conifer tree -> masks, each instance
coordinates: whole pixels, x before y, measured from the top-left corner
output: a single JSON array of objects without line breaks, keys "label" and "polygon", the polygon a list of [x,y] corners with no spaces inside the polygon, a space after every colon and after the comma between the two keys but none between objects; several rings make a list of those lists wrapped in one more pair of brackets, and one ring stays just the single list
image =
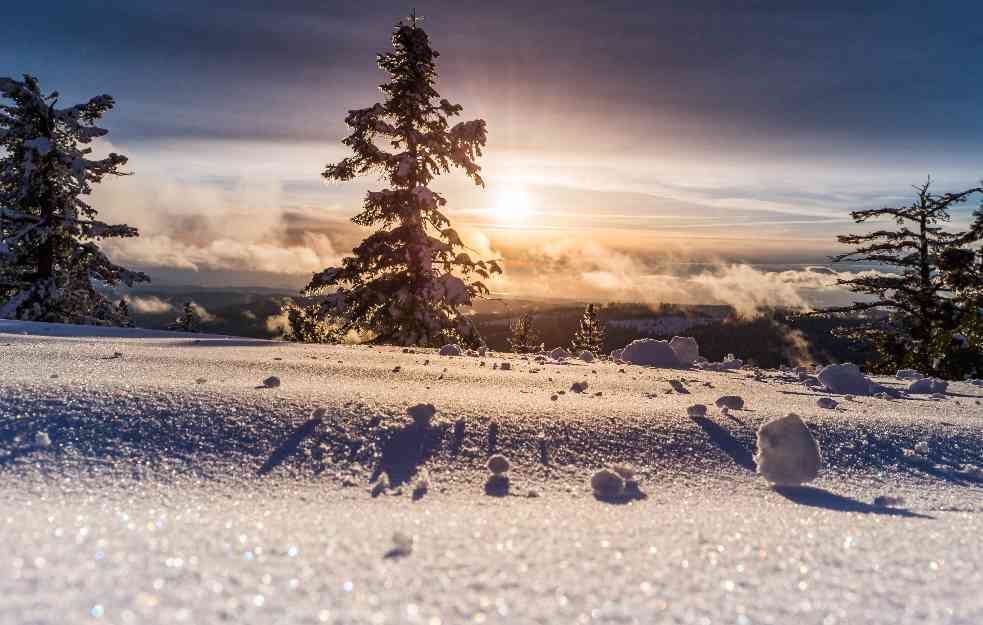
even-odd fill
[{"label": "conifer tree", "polygon": [[299,305],[290,300],[281,310],[286,313],[290,330],[284,334],[284,338],[289,341],[308,343],[338,343],[342,337],[338,333],[321,315],[321,307],[319,303],[312,303]]},{"label": "conifer tree", "polygon": [[519,317],[510,321],[509,325],[510,331],[510,336],[508,340],[511,351],[515,353],[530,353],[539,350],[542,346],[541,338],[536,328],[532,314],[527,311]]},{"label": "conifer tree", "polygon": [[91,141],[108,133],[94,124],[115,105],[109,95],[97,96],[84,103],[66,108],[56,108],[58,92],[44,95],[35,77],[25,74],[23,82],[0,77],[0,95],[11,102],[0,104],[0,317],[79,324],[120,325],[128,323],[123,311],[96,290],[96,284],[115,286],[150,281],[146,274],[130,271],[112,263],[98,246],[99,239],[138,236],[137,229],[124,225],[110,225],[96,220],[97,210],[83,200],[105,176],[125,175],[121,168],[128,160],[115,152],[100,160],[89,160]]},{"label": "conifer tree", "polygon": [[571,346],[575,354],[583,351],[587,351],[597,354],[601,352],[604,339],[605,329],[603,323],[599,322],[594,304],[588,304],[580,321],[579,327],[572,340]]},{"label": "conifer tree", "polygon": [[887,267],[889,272],[873,271],[837,283],[866,298],[849,306],[824,309],[821,313],[860,313],[871,317],[870,322],[839,334],[868,342],[878,351],[880,359],[874,366],[884,372],[899,368],[915,368],[926,374],[954,374],[940,366],[940,352],[963,321],[957,311],[954,283],[969,275],[964,272],[967,256],[975,254],[967,247],[983,238],[983,220],[979,219],[970,230],[957,232],[945,230],[942,225],[950,221],[950,209],[983,189],[978,187],[955,193],[935,194],[930,192],[931,180],[916,188],[917,199],[909,206],[856,211],[850,214],[857,224],[886,216],[896,223],[897,229],[883,229],[863,234],[838,236],[840,243],[856,246],[856,250],[833,257],[834,262],[850,261],[872,263]]},{"label": "conifer tree", "polygon": [[200,325],[201,321],[197,313],[193,302],[189,301],[184,304],[182,311],[174,322],[168,326],[167,330],[189,332],[196,333],[200,331]]},{"label": "conifer tree", "polygon": [[473,260],[463,249],[463,243],[443,212],[447,200],[428,186],[435,176],[459,167],[477,186],[484,186],[476,160],[486,142],[486,128],[483,119],[449,125],[448,119],[461,113],[462,107],[440,98],[435,88],[438,55],[415,15],[396,25],[392,37],[393,51],[376,56],[379,67],[390,76],[381,88],[386,100],[367,108],[350,111],[345,121],[353,130],[344,142],[355,154],[336,164],[328,165],[322,175],[328,180],[349,181],[362,174],[381,173],[390,187],[366,194],[362,211],[351,220],[361,226],[377,228],[341,264],[315,274],[304,292],[308,295],[328,294],[321,311],[343,335],[349,331],[374,335],[374,342],[434,346],[454,340],[473,347],[480,343],[480,335],[460,309],[489,292],[484,283],[471,278],[473,273],[483,279],[501,271],[496,261]]}]

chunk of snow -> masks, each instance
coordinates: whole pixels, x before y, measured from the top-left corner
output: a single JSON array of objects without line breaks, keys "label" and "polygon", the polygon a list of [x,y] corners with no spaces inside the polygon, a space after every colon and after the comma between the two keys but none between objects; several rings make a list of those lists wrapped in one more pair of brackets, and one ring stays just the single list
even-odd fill
[{"label": "chunk of snow", "polygon": [[502,475],[508,472],[511,468],[511,464],[508,458],[501,454],[494,454],[488,460],[487,467],[490,472],[495,475]]},{"label": "chunk of snow", "polygon": [[432,419],[436,412],[435,406],[431,404],[423,404],[421,403],[407,408],[407,413],[414,421],[418,425],[422,427],[428,427]]},{"label": "chunk of snow", "polygon": [[35,435],[35,444],[40,447],[47,448],[51,446],[52,442],[47,432],[37,432]]},{"label": "chunk of snow", "polygon": [[590,485],[596,497],[604,499],[611,499],[620,497],[624,494],[626,482],[623,476],[611,469],[605,468],[594,473],[590,481]]},{"label": "chunk of snow", "polygon": [[821,456],[818,444],[799,416],[790,414],[785,417],[773,420],[759,428],[757,432],[757,453],[755,457],[757,472],[771,482],[780,485],[795,485],[811,481],[817,477],[821,461]]},{"label": "chunk of snow", "polygon": [[744,406],[744,401],[742,397],[730,395],[731,396],[722,396],[715,401],[715,405],[719,408],[725,408],[735,410],[741,410]]},{"label": "chunk of snow", "polygon": [[592,362],[596,359],[594,355],[590,350],[585,350],[580,352],[578,356],[581,361],[588,362]]},{"label": "chunk of snow", "polygon": [[610,352],[610,356],[612,359],[617,361],[622,359],[624,348],[616,349]]},{"label": "chunk of snow", "polygon": [[817,400],[817,407],[825,409],[836,409],[838,402],[831,398],[827,397],[822,397]]},{"label": "chunk of snow", "polygon": [[441,347],[438,353],[442,356],[461,356],[463,352],[461,347],[457,344],[450,343],[445,345]]},{"label": "chunk of snow", "polygon": [[679,367],[679,362],[674,352],[666,341],[653,339],[637,339],[624,348],[621,358],[634,364],[661,367]]},{"label": "chunk of snow", "polygon": [[925,376],[917,371],[913,369],[901,369],[896,372],[895,378],[899,380],[909,380],[911,381],[923,379]]},{"label": "chunk of snow", "polygon": [[390,483],[387,474],[383,472],[376,481],[372,485],[369,492],[372,497],[377,497],[389,489]]},{"label": "chunk of snow", "polygon": [[504,362],[499,364],[499,369],[504,370],[511,370],[511,364],[508,362]]},{"label": "chunk of snow", "polygon": [[948,385],[946,381],[935,378],[923,378],[913,381],[908,388],[908,392],[912,394],[924,394],[945,393]]},{"label": "chunk of snow", "polygon": [[836,393],[858,395],[869,395],[871,391],[871,381],[861,373],[857,365],[850,363],[832,364],[822,368],[817,375],[818,380],[829,392]]},{"label": "chunk of snow", "polygon": [[485,490],[486,494],[494,496],[504,496],[508,494],[510,486],[510,477],[506,474],[494,474],[489,475],[485,483]]},{"label": "chunk of snow", "polygon": [[557,347],[552,350],[548,354],[551,359],[556,360],[562,360],[571,356],[570,352],[568,352],[565,348],[561,347]]},{"label": "chunk of snow", "polygon": [[706,405],[702,404],[697,404],[687,407],[687,415],[690,417],[706,417],[708,409]]},{"label": "chunk of snow", "polygon": [[571,386],[570,390],[576,393],[582,393],[586,391],[588,386],[587,380],[580,382],[574,382]]},{"label": "chunk of snow", "polygon": [[674,353],[679,363],[683,365],[692,365],[700,356],[698,343],[695,338],[686,336],[673,336],[668,345]]},{"label": "chunk of snow", "polygon": [[267,388],[275,388],[281,386],[281,380],[276,376],[271,376],[263,380],[262,385]]},{"label": "chunk of snow", "polygon": [[929,445],[927,441],[919,441],[914,447],[915,453],[922,455],[928,455],[930,450]]}]

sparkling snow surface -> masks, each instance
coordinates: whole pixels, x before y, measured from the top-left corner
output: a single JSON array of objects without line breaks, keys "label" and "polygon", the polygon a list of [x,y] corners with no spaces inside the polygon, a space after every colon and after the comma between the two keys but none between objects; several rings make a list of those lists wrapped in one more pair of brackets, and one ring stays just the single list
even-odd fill
[{"label": "sparkling snow surface", "polygon": [[[570,361],[554,364],[497,353],[487,358],[513,364],[507,372],[482,365],[479,357],[439,357],[433,350],[297,345],[239,339],[0,322],[0,624],[284,623],[559,623],[983,623],[983,481],[975,467],[983,466],[983,388],[953,382],[945,399],[839,399],[836,410],[817,409],[818,396],[790,374],[766,371],[759,382],[746,370],[711,372]],[[753,470],[755,428],[789,412],[800,414],[821,445],[826,466],[812,488],[772,489]],[[589,480],[595,470],[616,463],[630,463],[647,498],[612,504],[593,498]],[[511,459],[510,497],[491,497],[482,490],[491,446]],[[688,417],[686,407],[728,394],[744,397],[746,409]],[[426,432],[405,412],[419,403],[438,409]],[[378,466],[387,472],[392,487],[375,498],[368,492]],[[430,489],[414,500],[412,478],[425,466]],[[588,393],[559,393],[586,378]],[[898,507],[874,506],[875,496],[902,502]],[[282,386],[266,389],[258,381],[276,375]],[[36,445],[37,432],[47,433],[51,446]]]}]

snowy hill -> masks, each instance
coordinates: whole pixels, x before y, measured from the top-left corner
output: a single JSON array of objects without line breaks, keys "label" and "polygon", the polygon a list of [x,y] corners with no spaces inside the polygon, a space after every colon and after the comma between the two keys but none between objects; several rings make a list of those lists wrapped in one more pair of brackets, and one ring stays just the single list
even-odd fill
[{"label": "snowy hill", "polygon": [[[944,399],[836,398],[835,410],[817,407],[818,393],[780,372],[676,370],[574,360],[541,363],[511,354],[446,357],[432,350],[312,345],[128,329],[107,329],[0,321],[0,539],[12,564],[0,579],[0,592],[15,599],[0,610],[0,623],[176,622],[345,623],[799,622],[972,623],[983,619],[983,602],[974,590],[983,579],[981,531],[983,444],[983,388],[953,383]],[[755,431],[761,424],[791,412],[801,415],[823,449],[824,471],[811,488],[774,490],[754,473]],[[618,463],[632,464],[646,497],[618,505],[593,498],[588,480],[595,469]],[[511,459],[511,497],[485,495],[486,460],[495,451]],[[433,404],[437,413],[424,428],[406,412],[416,404]],[[713,403],[724,394],[743,397],[745,409],[721,413]],[[369,486],[384,474],[390,487],[374,498]],[[705,418],[686,415],[693,403],[710,407]]]}]

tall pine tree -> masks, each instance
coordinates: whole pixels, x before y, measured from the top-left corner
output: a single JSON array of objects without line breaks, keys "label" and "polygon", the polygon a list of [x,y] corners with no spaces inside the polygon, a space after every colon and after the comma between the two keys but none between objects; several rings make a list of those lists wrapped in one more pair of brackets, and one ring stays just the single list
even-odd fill
[{"label": "tall pine tree", "polygon": [[96,244],[103,238],[138,236],[137,229],[124,225],[110,225],[96,220],[97,211],[82,199],[107,175],[125,175],[120,169],[128,160],[115,152],[100,160],[89,160],[91,141],[108,133],[94,124],[115,104],[107,94],[68,108],[56,108],[58,93],[43,94],[36,78],[25,74],[23,82],[0,77],[0,95],[12,102],[0,105],[0,295],[0,317],[80,324],[127,325],[126,308],[115,306],[96,289],[96,284],[111,286],[149,281],[146,274],[130,271],[112,263]]},{"label": "tall pine tree", "polygon": [[368,108],[350,111],[345,121],[353,130],[344,142],[355,154],[326,168],[323,175],[328,180],[348,181],[362,174],[378,173],[388,180],[389,188],[367,193],[362,210],[352,221],[361,226],[378,228],[337,266],[315,274],[304,292],[308,295],[328,294],[321,311],[343,335],[350,331],[374,335],[374,342],[432,346],[455,340],[476,347],[481,337],[460,308],[489,292],[482,282],[470,279],[472,274],[485,278],[501,271],[496,262],[475,260],[463,251],[463,243],[442,211],[447,200],[428,186],[435,176],[457,166],[477,185],[484,186],[476,160],[486,142],[485,121],[476,120],[449,125],[448,118],[458,115],[463,108],[440,97],[436,90],[438,53],[431,48],[428,36],[415,15],[395,26],[392,38],[393,52],[377,55],[378,66],[391,78],[380,87],[387,99]]},{"label": "tall pine tree", "polygon": [[897,224],[896,229],[883,229],[863,234],[838,236],[839,242],[857,247],[854,251],[835,256],[833,260],[871,263],[889,268],[887,272],[869,272],[837,283],[866,298],[849,306],[824,309],[822,313],[864,313],[873,318],[866,324],[840,333],[870,343],[879,353],[880,359],[874,366],[882,371],[908,367],[915,368],[926,374],[953,375],[953,371],[939,365],[946,347],[962,321],[957,312],[954,283],[968,275],[959,265],[975,254],[968,246],[983,238],[983,226],[980,219],[967,231],[954,232],[942,228],[950,219],[949,210],[983,189],[978,187],[955,193],[935,194],[930,192],[930,180],[916,188],[917,199],[909,206],[856,211],[850,214],[857,224],[887,216]]},{"label": "tall pine tree", "polygon": [[510,336],[508,340],[511,351],[515,353],[529,353],[534,352],[542,348],[541,338],[536,328],[532,314],[527,312],[509,322]]},{"label": "tall pine tree", "polygon": [[588,304],[582,317],[577,331],[576,331],[571,343],[571,346],[575,354],[586,350],[596,355],[601,352],[604,339],[605,329],[603,324],[599,321],[594,304]]}]

